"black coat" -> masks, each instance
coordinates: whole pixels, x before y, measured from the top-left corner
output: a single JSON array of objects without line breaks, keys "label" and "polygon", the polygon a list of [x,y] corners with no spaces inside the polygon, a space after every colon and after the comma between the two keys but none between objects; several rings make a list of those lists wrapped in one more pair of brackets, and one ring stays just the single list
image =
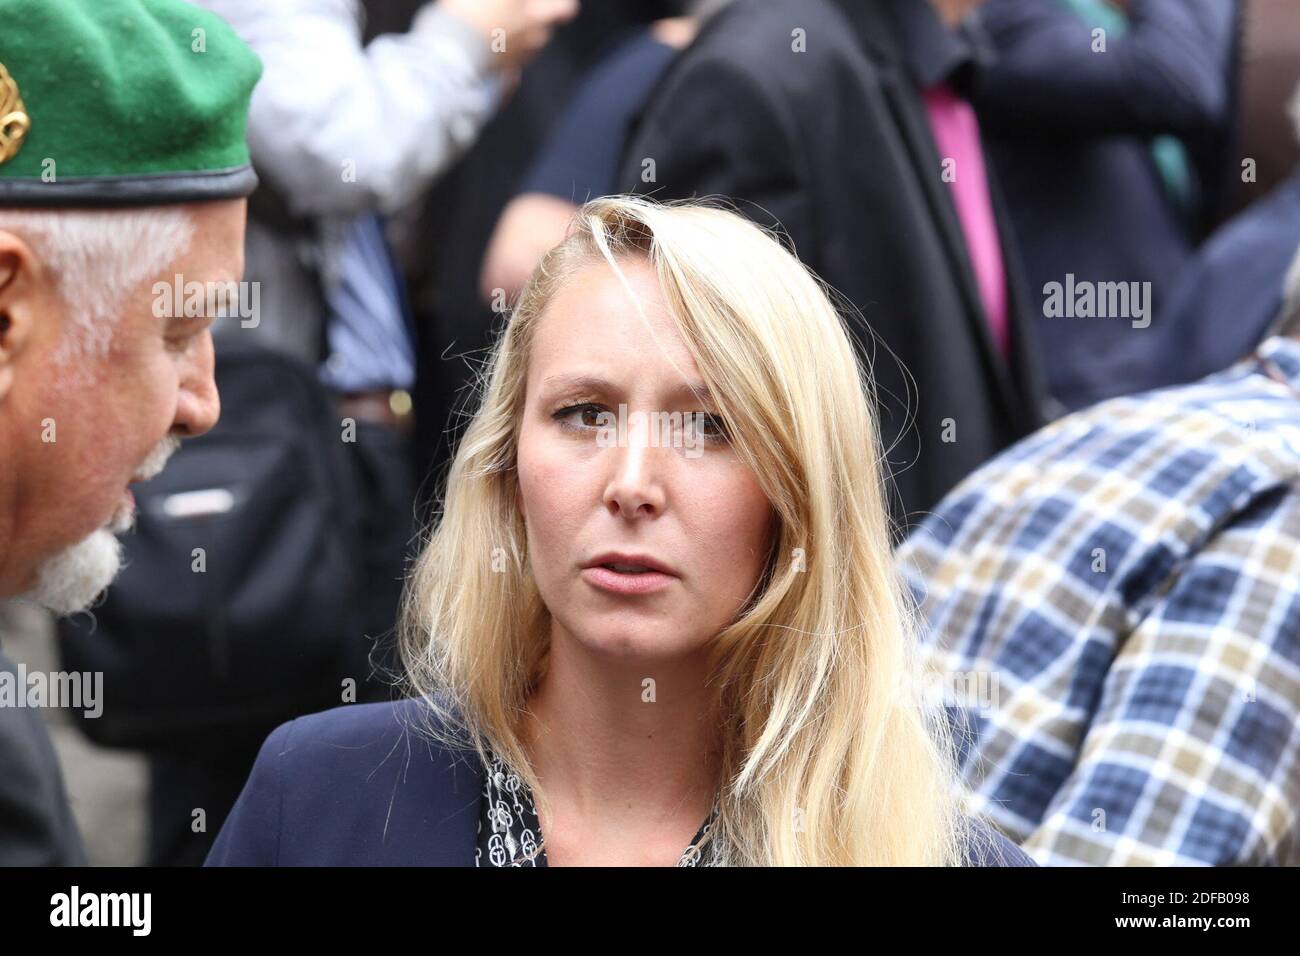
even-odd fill
[{"label": "black coat", "polygon": [[[1042,388],[1027,311],[1028,303],[1000,207],[998,213],[1008,274],[1013,352],[1010,368],[996,350],[916,81],[906,71],[896,23],[900,5],[924,0],[845,0],[843,7],[827,0],[739,0],[709,22],[668,72],[635,128],[624,156],[620,187],[664,199],[716,195],[735,199],[743,212],[765,225],[779,221],[802,261],[857,308],[884,347],[873,346],[860,322],[853,327],[878,389],[881,431],[902,503],[893,502],[894,519],[915,518],[985,460],[1042,423]],[[803,29],[807,52],[793,52],[795,29]],[[655,182],[643,182],[645,159],[654,159]],[[943,441],[946,419],[955,423],[955,441]]]},{"label": "black coat", "polygon": [[[41,711],[30,707],[0,706],[0,866],[86,865],[85,849],[65,791],[61,769]],[[9,673],[17,685],[17,670],[10,658],[0,652],[0,671]],[[25,688],[18,686],[18,692],[26,694]]]}]

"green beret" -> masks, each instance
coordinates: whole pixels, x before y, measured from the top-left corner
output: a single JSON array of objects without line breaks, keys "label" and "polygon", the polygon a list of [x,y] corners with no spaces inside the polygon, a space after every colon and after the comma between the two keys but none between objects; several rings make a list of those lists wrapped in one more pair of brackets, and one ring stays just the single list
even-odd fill
[{"label": "green beret", "polygon": [[245,138],[250,96],[261,73],[261,62],[221,18],[178,0],[0,0],[0,206],[139,206],[247,197],[257,186]]}]

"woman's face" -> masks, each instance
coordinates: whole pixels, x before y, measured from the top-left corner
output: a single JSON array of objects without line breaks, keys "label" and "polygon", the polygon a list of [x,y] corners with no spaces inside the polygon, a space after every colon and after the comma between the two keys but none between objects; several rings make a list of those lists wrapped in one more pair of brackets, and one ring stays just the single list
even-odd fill
[{"label": "woman's face", "polygon": [[[686,384],[704,384],[666,306],[652,267],[642,258],[619,262],[655,336],[650,335],[617,277],[604,261],[584,267],[554,295],[538,322],[528,373],[527,396],[518,449],[519,505],[524,516],[532,572],[556,626],[592,651],[623,657],[673,658],[699,651],[734,618],[760,578],[775,525],[774,513],[753,474],[740,460],[713,418],[695,428],[675,426],[674,415],[717,413],[717,407],[693,397]],[[611,553],[657,562],[667,573],[626,573],[601,567]]]}]

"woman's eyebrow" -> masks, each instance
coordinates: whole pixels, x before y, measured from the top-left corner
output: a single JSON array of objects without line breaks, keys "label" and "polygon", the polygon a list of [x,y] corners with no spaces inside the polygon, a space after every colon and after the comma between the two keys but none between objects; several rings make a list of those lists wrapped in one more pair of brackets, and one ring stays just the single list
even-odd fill
[{"label": "woman's eyebrow", "polygon": [[550,375],[542,381],[542,386],[550,388],[572,388],[576,390],[591,391],[609,391],[613,389],[612,383],[598,376],[564,374]]},{"label": "woman's eyebrow", "polygon": [[[577,390],[609,394],[620,392],[619,388],[605,378],[595,375],[575,374],[557,374],[546,377],[542,383],[545,388],[570,388]],[[708,388],[703,382],[683,382],[669,391],[666,396],[671,399],[693,400],[711,395]]]}]

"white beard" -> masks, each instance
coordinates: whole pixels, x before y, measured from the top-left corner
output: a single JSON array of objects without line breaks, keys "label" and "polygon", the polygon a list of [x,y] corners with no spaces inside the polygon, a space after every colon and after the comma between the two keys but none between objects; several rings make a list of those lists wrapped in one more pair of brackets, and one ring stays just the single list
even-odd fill
[{"label": "white beard", "polygon": [[[124,502],[114,513],[109,523],[46,561],[39,569],[37,584],[25,597],[59,615],[69,615],[88,609],[119,573],[123,560],[123,547],[116,535],[130,530],[134,526],[135,510]],[[138,478],[147,479],[161,472],[167,460],[179,446],[178,440],[168,435],[151,453],[137,471]]]},{"label": "white beard", "polygon": [[25,597],[59,615],[68,615],[88,609],[100,593],[106,589],[121,569],[123,554],[122,544],[108,528],[100,528],[86,538],[46,561],[39,570],[37,584]]}]

